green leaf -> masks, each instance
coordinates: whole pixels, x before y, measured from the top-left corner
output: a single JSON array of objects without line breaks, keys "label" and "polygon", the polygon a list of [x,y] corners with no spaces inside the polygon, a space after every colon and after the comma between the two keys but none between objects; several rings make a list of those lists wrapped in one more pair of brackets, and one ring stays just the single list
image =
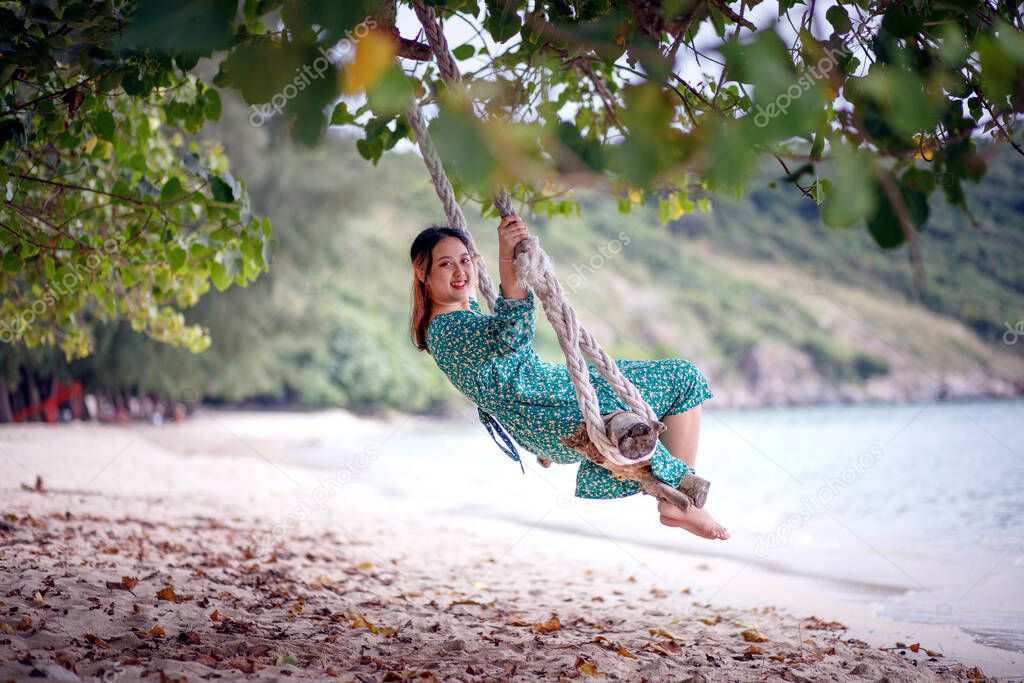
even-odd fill
[{"label": "green leaf", "polygon": [[221,99],[219,94],[214,88],[207,88],[204,93],[203,98],[203,111],[205,118],[211,121],[218,121],[221,115],[222,107]]},{"label": "green leaf", "polygon": [[799,4],[805,4],[804,0],[779,0],[779,12],[778,16],[781,17],[787,13],[792,8]]},{"label": "green leaf", "polygon": [[228,275],[224,266],[219,263],[215,262],[210,265],[210,277],[212,282],[218,291],[223,291],[229,287],[231,283],[231,279]]},{"label": "green leaf", "polygon": [[833,150],[834,179],[822,207],[822,219],[825,224],[834,228],[849,228],[873,213],[877,204],[877,183],[873,175],[870,157],[863,150],[854,150],[844,144],[837,144]]},{"label": "green leaf", "polygon": [[924,19],[918,10],[907,7],[902,3],[896,3],[892,4],[885,13],[882,24],[882,30],[895,38],[906,38],[917,34],[922,28]]},{"label": "green leaf", "polygon": [[160,0],[140,0],[120,41],[123,46],[139,48],[170,54],[184,53],[206,55],[215,49],[227,47],[232,39],[232,23],[238,3],[227,0],[177,0],[171,3]]},{"label": "green leaf", "polygon": [[839,5],[834,5],[826,11],[826,18],[838,34],[845,34],[852,30],[852,24],[846,9]]},{"label": "green leaf", "polygon": [[2,266],[4,271],[10,273],[16,273],[20,271],[23,265],[22,259],[11,250],[6,252],[3,257]]},{"label": "green leaf", "polygon": [[448,172],[459,180],[460,185],[486,191],[490,185],[491,177],[497,167],[497,161],[492,153],[488,141],[484,139],[475,120],[468,114],[458,111],[444,109],[428,126],[430,135],[434,142]]},{"label": "green leaf", "polygon": [[818,205],[822,205],[831,191],[832,185],[832,181],[826,177],[815,181],[811,187],[811,193],[814,200]]},{"label": "green leaf", "polygon": [[452,53],[456,60],[464,60],[472,57],[475,53],[475,49],[473,45],[466,43],[455,48]]},{"label": "green leaf", "polygon": [[93,121],[93,129],[98,136],[103,139],[111,142],[115,141],[116,131],[116,124],[113,115],[108,111],[100,111],[95,117]]},{"label": "green leaf", "polygon": [[[886,250],[900,246],[906,239],[906,233],[899,219],[899,214],[880,182],[877,188],[878,195],[876,212],[867,220],[868,229],[878,245]],[[908,229],[917,229],[926,221],[928,214],[927,196],[922,192],[904,185],[898,185],[904,205],[912,224]]]},{"label": "green leaf", "polygon": [[404,111],[412,101],[413,93],[412,83],[397,65],[391,67],[370,89],[368,93],[368,102],[373,111],[379,114],[392,114]]},{"label": "green leaf", "polygon": [[176,176],[172,176],[164,185],[160,195],[160,203],[167,203],[179,198],[183,193],[183,188],[180,179]]},{"label": "green leaf", "polygon": [[483,23],[485,28],[497,43],[503,43],[510,39],[518,33],[522,27],[522,22],[516,9],[518,3],[507,2],[506,0],[485,0],[487,11]]},{"label": "green leaf", "polygon": [[212,176],[210,179],[210,188],[212,196],[216,201],[230,203],[235,201],[233,188],[219,176]]},{"label": "green leaf", "polygon": [[658,207],[658,217],[659,221],[662,225],[666,225],[671,219],[671,205],[668,199],[660,199]]},{"label": "green leaf", "polygon": [[337,104],[334,109],[330,121],[331,125],[355,124],[355,119],[353,115],[349,113],[346,103],[343,101]]},{"label": "green leaf", "polygon": [[181,271],[187,261],[188,253],[184,248],[173,248],[168,255],[168,260],[170,267],[173,272],[177,272]]}]

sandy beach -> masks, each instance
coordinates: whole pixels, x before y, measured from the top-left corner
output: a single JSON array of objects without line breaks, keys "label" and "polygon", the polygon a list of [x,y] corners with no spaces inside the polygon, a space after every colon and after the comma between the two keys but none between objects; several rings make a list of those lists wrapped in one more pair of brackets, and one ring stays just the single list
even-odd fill
[{"label": "sandy beach", "polygon": [[[801,595],[799,578],[788,577],[769,587],[762,576],[741,578],[733,584],[764,591],[762,604],[726,603],[721,587],[735,571],[729,562],[696,555],[665,560],[693,567],[685,587],[659,581],[653,554],[610,541],[566,536],[552,553],[552,540],[497,520],[466,521],[418,514],[414,500],[402,506],[350,478],[288,463],[283,454],[289,446],[316,437],[319,430],[349,430],[353,435],[385,432],[410,419],[364,420],[334,412],[326,414],[203,413],[181,425],[23,425],[0,429],[0,608],[0,681],[30,679],[127,681],[270,680],[417,681],[446,680],[799,681],[844,680],[884,681],[992,680],[979,665],[988,650],[946,628],[910,628],[850,611],[823,613]],[[901,633],[916,633],[920,640],[900,642]],[[951,656],[950,642],[966,657]],[[371,467],[374,453],[361,458]]]}]

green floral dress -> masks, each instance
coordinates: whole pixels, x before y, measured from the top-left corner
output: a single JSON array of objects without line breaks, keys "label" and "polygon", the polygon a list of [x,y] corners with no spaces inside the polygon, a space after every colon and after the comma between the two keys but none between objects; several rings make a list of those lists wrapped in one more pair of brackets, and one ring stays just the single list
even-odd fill
[{"label": "green floral dress", "polygon": [[[478,406],[480,419],[496,442],[513,460],[520,461],[518,452],[502,426],[523,446],[535,454],[558,463],[579,463],[575,496],[599,499],[624,497],[640,491],[638,483],[616,481],[609,472],[563,444],[560,440],[575,433],[582,417],[566,366],[541,360],[531,345],[534,335],[534,296],[531,290],[524,299],[506,299],[500,286],[493,315],[484,313],[474,298],[469,309],[436,314],[429,323],[426,342],[436,363],[457,389]],[[620,369],[638,388],[659,417],[686,411],[713,396],[703,375],[692,362],[679,358],[649,361],[615,360]],[[675,488],[689,469],[685,462],[672,456],[660,441],[651,460],[653,474]],[[591,364],[590,373],[603,413],[628,408]],[[495,437],[495,432],[505,440],[504,447]]]}]

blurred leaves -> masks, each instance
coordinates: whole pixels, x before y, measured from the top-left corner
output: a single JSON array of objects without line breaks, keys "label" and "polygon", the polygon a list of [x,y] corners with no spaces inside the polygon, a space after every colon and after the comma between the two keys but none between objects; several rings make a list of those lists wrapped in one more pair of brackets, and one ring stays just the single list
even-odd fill
[{"label": "blurred leaves", "polygon": [[[68,358],[92,353],[97,324],[124,320],[136,332],[198,352],[211,344],[204,328],[187,324],[181,311],[196,304],[215,278],[224,286],[249,283],[267,268],[269,223],[250,216],[244,183],[232,178],[220,148],[185,139],[222,114],[220,95],[195,77],[182,73],[170,56],[156,53],[174,46],[177,55],[207,53],[229,43],[234,12],[221,3],[143,4],[131,5],[134,21],[123,31],[124,16],[107,4],[63,3],[61,15],[0,8],[0,24],[21,23],[14,41],[0,42],[3,59],[18,66],[0,90],[5,111],[0,118],[0,181],[6,200],[0,211],[0,250],[2,254],[0,329],[6,342],[58,346]],[[231,268],[222,279],[219,268],[230,261]],[[53,37],[66,34],[74,44]]]},{"label": "blurred leaves", "polygon": [[[545,194],[545,189],[605,182],[631,212],[634,191],[657,197],[660,220],[669,223],[707,204],[681,178],[699,175],[701,192],[747,192],[759,160],[775,158],[801,171],[786,177],[834,228],[864,224],[881,247],[897,247],[910,231],[925,231],[929,196],[969,211],[964,185],[981,181],[988,171],[974,141],[985,136],[1022,147],[1018,123],[1024,108],[1024,44],[1020,17],[1013,5],[864,3],[829,6],[823,39],[806,3],[780,2],[779,9],[796,30],[779,33],[771,22],[754,27],[727,6],[705,2],[656,4],[648,11],[615,0],[569,5],[559,1],[469,0],[434,5],[445,24],[464,20],[491,39],[473,38],[454,48],[467,78],[465,92],[449,93],[433,65],[397,57],[396,33],[378,1],[283,0],[256,2],[130,0],[116,5],[74,1],[0,5],[0,190],[7,202],[0,216],[3,313],[12,338],[27,344],[58,344],[70,355],[88,354],[93,320],[122,320],[156,338],[200,350],[210,343],[203,329],[186,325],[181,312],[209,290],[250,282],[266,269],[272,250],[268,224],[252,215],[244,182],[232,178],[221,150],[189,139],[222,114],[219,93],[192,73],[204,56],[218,66],[213,85],[234,90],[254,109],[254,126],[267,120],[307,147],[321,142],[330,124],[357,129],[359,154],[374,164],[411,135],[402,113],[412,101],[427,108],[433,135],[460,197],[484,198],[496,182],[512,187],[516,199],[549,216],[570,215],[582,208],[572,195]],[[57,295],[51,284],[77,278],[72,293]],[[697,34],[718,36],[718,41],[696,47]],[[671,70],[683,60],[698,66],[684,73]],[[38,300],[45,301],[37,316],[22,314]]]}]

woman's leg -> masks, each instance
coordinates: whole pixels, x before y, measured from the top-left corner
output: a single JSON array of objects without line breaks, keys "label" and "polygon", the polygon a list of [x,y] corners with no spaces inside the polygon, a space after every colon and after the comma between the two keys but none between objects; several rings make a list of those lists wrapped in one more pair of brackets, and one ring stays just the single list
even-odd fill
[{"label": "woman's leg", "polygon": [[699,405],[684,412],[667,415],[661,420],[667,428],[659,437],[669,452],[675,457],[684,461],[691,469],[695,469],[695,462],[699,443],[701,416],[701,406]]},{"label": "woman's leg", "polygon": [[[667,415],[661,420],[668,428],[658,437],[673,456],[682,460],[691,468],[695,469],[695,464],[700,432],[701,406],[699,405],[684,412]],[[726,529],[715,521],[706,510],[694,508],[685,513],[666,503],[658,503],[661,524],[682,528],[704,538],[713,539],[728,539],[730,535]]]}]

